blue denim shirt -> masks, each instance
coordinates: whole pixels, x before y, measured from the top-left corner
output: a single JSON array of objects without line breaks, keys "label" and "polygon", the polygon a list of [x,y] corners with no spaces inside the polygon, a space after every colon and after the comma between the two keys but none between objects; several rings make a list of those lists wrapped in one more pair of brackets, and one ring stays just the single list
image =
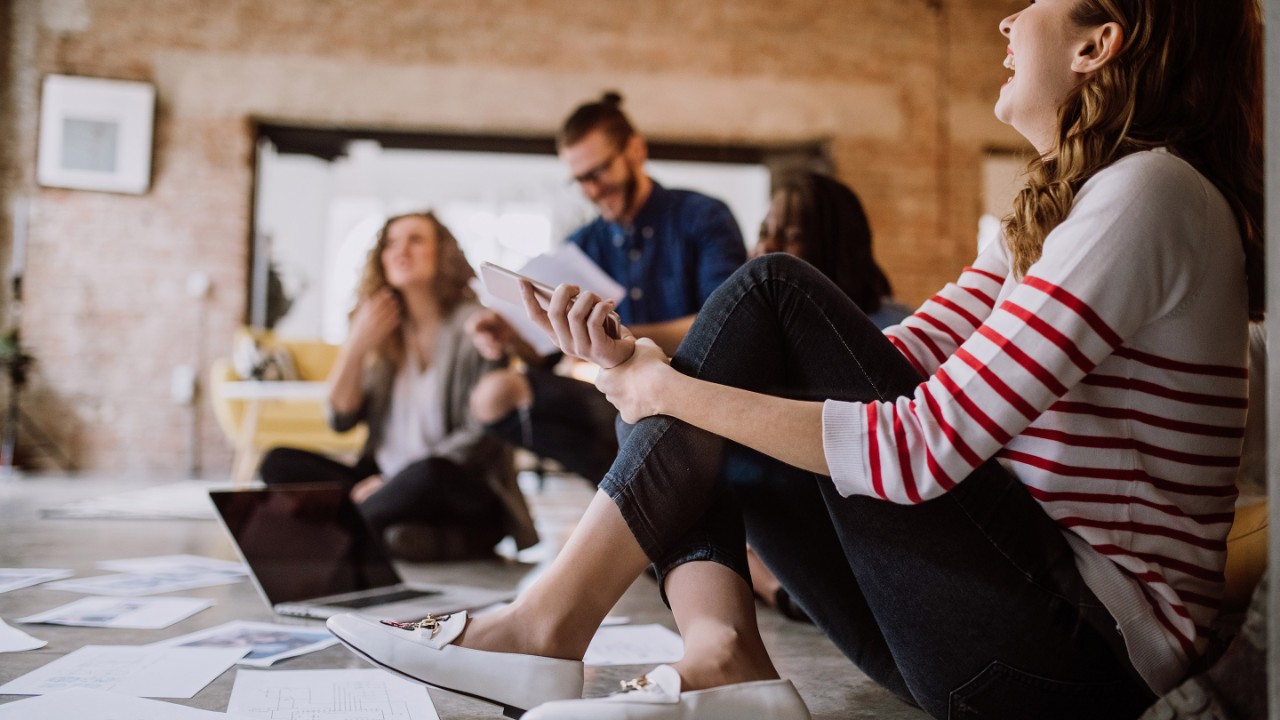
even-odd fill
[{"label": "blue denim shirt", "polygon": [[577,245],[627,292],[617,309],[623,324],[632,325],[668,321],[696,313],[714,290],[746,261],[745,245],[739,228],[728,207],[722,201],[691,191],[666,189],[654,182],[650,195],[629,227],[598,218],[569,235],[568,241]]}]

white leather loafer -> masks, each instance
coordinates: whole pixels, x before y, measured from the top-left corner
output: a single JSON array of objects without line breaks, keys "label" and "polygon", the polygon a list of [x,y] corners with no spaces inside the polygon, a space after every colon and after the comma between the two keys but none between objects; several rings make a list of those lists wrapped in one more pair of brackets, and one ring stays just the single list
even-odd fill
[{"label": "white leather loafer", "polygon": [[696,691],[681,692],[681,678],[673,667],[663,665],[636,679],[622,683],[623,690],[607,697],[578,700],[555,701],[536,707],[524,716],[524,720],[746,720],[811,720],[810,714],[792,683],[786,679],[749,682]]},{"label": "white leather loafer", "polygon": [[583,682],[583,662],[530,655],[473,650],[450,644],[462,633],[468,619],[465,611],[446,616],[431,617],[415,623],[379,622],[353,614],[340,614],[327,619],[326,626],[341,642],[361,656],[386,669],[416,681],[500,705],[508,717],[518,718],[529,708],[549,701],[581,697]]}]

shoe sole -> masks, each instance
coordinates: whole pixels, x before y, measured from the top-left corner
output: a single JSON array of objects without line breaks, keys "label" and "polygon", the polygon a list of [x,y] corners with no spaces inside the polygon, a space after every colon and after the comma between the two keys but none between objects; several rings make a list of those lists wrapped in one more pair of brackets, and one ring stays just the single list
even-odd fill
[{"label": "shoe sole", "polygon": [[528,710],[508,705],[487,697],[426,681],[398,670],[379,661],[353,645],[340,636],[334,633],[341,643],[356,654],[371,663],[391,673],[417,683],[441,690],[454,693],[503,708],[503,715],[514,720],[519,720]]}]

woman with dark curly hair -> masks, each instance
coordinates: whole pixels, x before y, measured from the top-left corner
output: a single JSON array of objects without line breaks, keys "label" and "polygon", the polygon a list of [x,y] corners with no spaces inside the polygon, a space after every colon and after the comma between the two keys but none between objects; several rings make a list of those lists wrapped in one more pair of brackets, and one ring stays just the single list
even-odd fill
[{"label": "woman with dark curly hair", "polygon": [[522,548],[537,541],[526,503],[516,484],[510,450],[469,417],[468,402],[472,387],[487,367],[464,330],[467,318],[480,308],[467,282],[475,275],[450,231],[430,212],[394,216],[383,225],[369,254],[359,286],[349,333],[329,376],[330,423],[339,432],[364,421],[369,425],[368,442],[354,467],[310,452],[291,448],[276,448],[266,455],[259,470],[265,484],[332,482],[343,483],[371,527],[397,556],[416,561],[486,555],[501,538],[511,534]]}]

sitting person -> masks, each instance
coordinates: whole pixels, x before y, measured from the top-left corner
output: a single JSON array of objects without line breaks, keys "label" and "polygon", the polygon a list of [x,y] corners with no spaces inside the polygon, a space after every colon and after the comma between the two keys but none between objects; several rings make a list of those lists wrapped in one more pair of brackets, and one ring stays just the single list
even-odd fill
[{"label": "sitting person", "polygon": [[[1248,320],[1263,311],[1261,13],[1257,0],[1038,0],[1000,22],[1012,76],[1000,89],[995,113],[1037,149],[1001,238],[901,324],[880,332],[842,291],[808,264],[777,252],[751,261],[711,296],[673,358],[649,341],[603,330],[613,304],[563,284],[543,311],[526,285],[525,310],[551,330],[562,350],[605,367],[596,382],[630,425],[619,455],[562,552],[513,604],[496,612],[389,625],[348,613],[328,619],[334,634],[374,662],[427,683],[530,711],[524,720],[806,719],[811,716],[792,683],[779,678],[758,628],[744,556],[744,521],[724,480],[722,458],[751,448],[773,490],[744,515],[756,548],[827,636],[870,678],[935,718],[1131,720],[1180,681],[1205,649],[1224,588],[1225,538],[1231,525],[1248,396]],[[623,693],[582,700],[582,657],[604,616],[651,563],[684,641],[683,659],[624,684]]]},{"label": "sitting person", "polygon": [[785,252],[807,261],[826,276],[851,298],[876,326],[883,329],[896,324],[910,315],[911,309],[894,301],[891,283],[875,260],[872,249],[872,231],[861,202],[851,189],[836,179],[816,172],[805,171],[784,175],[772,193],[769,211],[762,225],[754,256],[772,252]]},{"label": "sitting person", "polygon": [[402,215],[389,219],[379,232],[364,269],[348,336],[330,373],[330,425],[342,432],[363,421],[369,425],[368,442],[353,467],[309,451],[276,447],[265,456],[259,471],[265,484],[335,482],[349,486],[350,495],[375,533],[386,540],[391,553],[410,561],[485,556],[502,537],[511,535],[520,549],[537,542],[530,514],[516,482],[509,446],[488,434],[468,416],[470,390],[488,367],[463,329],[468,316],[480,309],[467,283],[474,275],[454,237],[431,212]]},{"label": "sitting person", "polygon": [[[759,240],[753,252],[755,256],[773,252],[785,252],[807,261],[839,287],[879,329],[883,329],[896,324],[910,315],[910,309],[893,301],[891,284],[873,257],[871,229],[860,200],[852,190],[834,178],[818,173],[805,171],[785,175],[777,184],[772,194],[769,211],[762,223]],[[754,592],[761,601],[794,620],[807,621],[808,617],[755,552],[748,545],[747,558]],[[725,471],[738,493],[752,493],[762,479],[747,467],[734,465]]]},{"label": "sitting person", "polygon": [[[582,104],[566,119],[557,139],[559,155],[583,193],[600,215],[567,238],[628,292],[616,311],[635,332],[674,352],[705,299],[745,260],[745,243],[727,204],[694,191],[665,188],[649,177],[645,169],[648,153],[646,141],[621,109],[621,96],[607,92],[599,101]],[[525,361],[523,370],[498,370],[483,378],[472,398],[473,414],[499,437],[557,462],[596,485],[616,456],[615,411],[590,383],[558,375],[551,368],[559,357],[542,358],[495,312],[476,315],[471,328],[478,347],[490,360],[513,354]]]}]

